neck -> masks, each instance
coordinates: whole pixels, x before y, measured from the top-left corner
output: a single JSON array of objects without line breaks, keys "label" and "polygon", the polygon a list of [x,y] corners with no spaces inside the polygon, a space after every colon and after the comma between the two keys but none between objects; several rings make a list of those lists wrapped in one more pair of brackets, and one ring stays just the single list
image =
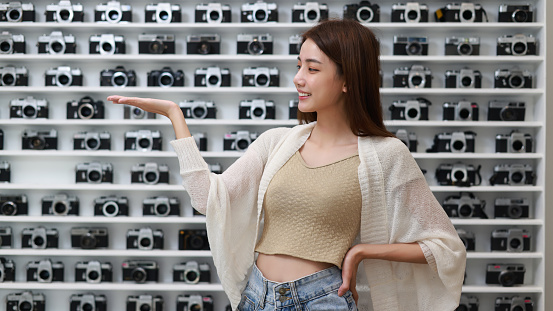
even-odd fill
[{"label": "neck", "polygon": [[343,109],[339,111],[317,111],[317,122],[313,129],[309,139],[321,146],[328,146],[347,145],[357,143],[357,137],[351,130],[349,123],[346,118]]}]

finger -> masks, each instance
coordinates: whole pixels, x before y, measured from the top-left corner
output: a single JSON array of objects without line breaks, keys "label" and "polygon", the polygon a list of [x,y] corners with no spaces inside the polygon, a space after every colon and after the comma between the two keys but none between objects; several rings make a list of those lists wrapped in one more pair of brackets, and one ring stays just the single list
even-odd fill
[{"label": "finger", "polygon": [[112,96],[108,96],[107,99],[109,101],[111,101],[117,104],[118,104],[121,99],[125,97],[117,95],[110,95]]},{"label": "finger", "polygon": [[343,280],[342,284],[338,290],[338,296],[340,296],[340,297],[346,293],[349,290],[351,282],[350,275],[347,271],[347,270],[345,267],[342,271],[342,280]]},{"label": "finger", "polygon": [[358,305],[358,300],[359,296],[355,288],[352,288],[351,293],[352,291],[352,296],[354,300],[356,305]]}]

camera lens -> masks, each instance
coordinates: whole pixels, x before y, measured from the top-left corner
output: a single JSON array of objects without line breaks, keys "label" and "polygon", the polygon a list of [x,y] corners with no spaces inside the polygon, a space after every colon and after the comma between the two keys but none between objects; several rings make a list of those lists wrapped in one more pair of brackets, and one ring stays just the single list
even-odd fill
[{"label": "camera lens", "polygon": [[168,20],[170,15],[169,14],[167,11],[163,10],[158,13],[158,20],[161,21],[166,21]]},{"label": "camera lens", "polygon": [[208,78],[208,81],[210,85],[215,85],[219,83],[219,79],[218,76],[213,75]]},{"label": "camera lens", "polygon": [[511,88],[519,88],[523,86],[524,80],[524,79],[521,75],[517,74],[514,74],[509,77],[509,84]]},{"label": "camera lens", "polygon": [[421,86],[421,85],[423,82],[423,78],[419,75],[413,75],[411,79],[411,83],[416,87]]},{"label": "camera lens", "polygon": [[59,86],[67,86],[71,84],[72,78],[68,75],[64,73],[62,73],[56,75],[56,84]]},{"label": "camera lens", "polygon": [[207,113],[207,109],[203,107],[194,107],[192,110],[194,118],[205,118],[205,117]]},{"label": "camera lens", "polygon": [[308,20],[312,21],[316,21],[316,20],[318,16],[318,12],[314,10],[311,10],[306,13],[306,15]]},{"label": "camera lens", "polygon": [[191,283],[197,283],[199,275],[198,274],[196,271],[190,270],[192,271],[187,271],[185,276],[186,282]]},{"label": "camera lens", "polygon": [[49,43],[49,47],[50,53],[60,54],[64,52],[65,48],[65,44],[64,43],[57,40],[56,41],[52,41]]},{"label": "camera lens", "polygon": [[462,108],[464,109],[460,109],[458,113],[459,117],[464,120],[470,117],[471,113],[468,109]]},{"label": "camera lens", "polygon": [[458,152],[465,148],[465,143],[463,141],[459,140],[454,140],[456,141],[452,141],[451,144],[452,149]]},{"label": "camera lens", "polygon": [[472,77],[467,76],[463,76],[465,77],[462,77],[460,81],[461,81],[461,86],[464,87],[468,87],[472,85],[473,84],[473,80]]},{"label": "camera lens", "polygon": [[23,113],[25,117],[29,118],[30,117],[35,117],[37,112],[36,108],[31,105],[26,105],[23,109]]},{"label": "camera lens", "polygon": [[55,202],[53,205],[53,210],[54,214],[59,215],[67,214],[68,210],[68,207],[66,203],[64,202]]},{"label": "camera lens", "polygon": [[265,110],[259,107],[255,107],[257,108],[254,108],[252,114],[253,116],[258,118],[262,117],[265,111],[263,111]]},{"label": "camera lens", "polygon": [[163,42],[159,40],[154,40],[156,41],[152,41],[149,45],[149,50],[150,54],[159,54],[163,53],[164,47],[164,46]]},{"label": "camera lens", "polygon": [[4,41],[0,42],[0,52],[5,53],[3,54],[10,52],[12,50],[12,46],[11,42],[7,41]]},{"label": "camera lens", "polygon": [[513,286],[515,282],[516,279],[514,273],[510,271],[502,271],[499,276],[499,283],[504,286],[508,287],[509,286]]},{"label": "camera lens", "polygon": [[248,43],[248,50],[249,54],[254,55],[259,55],[263,53],[264,51],[264,47],[263,43],[262,43],[256,39],[255,39]]},{"label": "camera lens", "polygon": [[81,309],[84,311],[94,311],[95,309],[96,308],[91,305],[91,304],[87,302],[88,303],[85,303],[81,305]]},{"label": "camera lens", "polygon": [[41,136],[33,136],[35,137],[30,137],[29,146],[32,149],[37,150],[41,150],[45,148],[46,143],[43,137]]},{"label": "camera lens", "polygon": [[128,78],[126,73],[119,71],[113,74],[111,81],[112,86],[119,87],[124,87],[128,85]]},{"label": "camera lens", "polygon": [[372,21],[374,12],[369,8],[367,7],[361,7],[363,8],[359,8],[357,12],[357,18],[359,22],[368,22]]},{"label": "camera lens", "polygon": [[108,42],[104,42],[101,47],[104,52],[107,53],[112,53],[112,52],[114,49],[112,44]]},{"label": "camera lens", "polygon": [[510,179],[512,182],[517,184],[522,182],[524,180],[524,176],[523,172],[517,171],[513,172],[512,172],[510,176]]},{"label": "camera lens", "polygon": [[95,247],[97,242],[96,239],[93,234],[89,233],[85,234],[87,235],[81,236],[80,243],[81,247],[84,249],[91,249]]},{"label": "camera lens", "polygon": [[190,245],[191,249],[196,249],[196,250],[204,248],[204,239],[201,237],[196,235],[192,235],[191,237],[190,235]]},{"label": "camera lens", "polygon": [[150,238],[144,238],[140,239],[139,243],[142,248],[149,248],[152,244],[152,242]]},{"label": "camera lens", "polygon": [[63,9],[58,12],[59,19],[62,21],[69,21],[71,16],[71,12],[66,9]]},{"label": "camera lens", "polygon": [[141,138],[138,140],[138,144],[140,148],[145,149],[150,148],[151,146],[151,139],[147,138]]},{"label": "camera lens", "polygon": [[259,74],[256,78],[256,86],[267,86],[269,81],[269,77],[267,75],[263,74]]},{"label": "camera lens", "polygon": [[33,310],[33,306],[31,302],[27,301],[24,301],[20,303],[18,307],[20,308],[17,310],[24,311],[31,311]]},{"label": "camera lens", "polygon": [[420,55],[422,51],[422,47],[420,43],[418,42],[412,42],[406,46],[406,53],[409,55]]},{"label": "camera lens", "polygon": [[15,82],[16,80],[13,74],[9,73],[5,73],[2,77],[2,81],[3,85],[7,86],[11,86],[15,85]]},{"label": "camera lens", "polygon": [[267,14],[265,10],[256,10],[255,15],[255,19],[258,21],[263,21],[267,18]]},{"label": "camera lens", "polygon": [[173,84],[174,83],[174,79],[173,74],[168,72],[163,72],[159,77],[158,84],[163,87],[171,87]]},{"label": "camera lens", "polygon": [[138,119],[143,118],[145,114],[145,111],[139,108],[135,108],[137,107],[131,109],[133,118]]},{"label": "camera lens", "polygon": [[517,114],[514,110],[507,107],[504,107],[500,112],[500,116],[501,120],[506,121],[513,121],[517,119]]},{"label": "camera lens", "polygon": [[43,246],[45,241],[43,237],[39,236],[38,236],[33,239],[33,245],[37,247],[41,247]]},{"label": "camera lens", "polygon": [[472,206],[467,204],[464,204],[459,207],[459,216],[465,218],[471,217],[473,212],[473,208]]},{"label": "camera lens", "polygon": [[519,140],[516,140],[512,142],[511,146],[512,150],[516,152],[520,152],[524,150],[524,144],[523,142]]},{"label": "camera lens", "polygon": [[202,41],[199,45],[197,51],[197,53],[204,55],[209,54],[211,51],[211,46],[208,42]]},{"label": "camera lens", "polygon": [[89,280],[94,281],[98,280],[98,279],[100,275],[97,271],[90,271],[87,276]]},{"label": "camera lens", "polygon": [[102,211],[104,215],[109,217],[116,216],[119,212],[119,207],[117,203],[112,201],[108,201],[110,202],[106,202],[102,207]]},{"label": "camera lens", "polygon": [[21,18],[22,14],[22,13],[21,9],[10,9],[7,14],[9,20],[13,21],[17,21]]},{"label": "camera lens", "polygon": [[519,55],[523,55],[527,53],[527,47],[526,43],[522,42],[517,42],[513,44],[512,47],[513,54]]},{"label": "camera lens", "polygon": [[514,22],[526,22],[528,18],[528,15],[526,11],[518,10],[517,10],[512,14],[512,18]]},{"label": "camera lens", "polygon": [[94,113],[94,108],[91,104],[85,103],[87,104],[81,104],[78,109],[78,116],[82,119],[89,119],[93,117]]},{"label": "camera lens", "polygon": [[517,219],[521,217],[523,213],[523,211],[521,207],[517,205],[513,205],[508,207],[508,212],[507,210],[508,216],[512,219]]},{"label": "camera lens", "polygon": [[411,109],[408,109],[406,113],[409,118],[412,119],[416,118],[418,116],[419,112],[419,110],[414,108],[409,108]]},{"label": "camera lens", "polygon": [[471,10],[464,10],[462,13],[462,18],[467,21],[472,19],[473,18],[473,14]]},{"label": "camera lens", "polygon": [[457,170],[452,174],[453,176],[453,181],[457,181],[455,182],[462,181],[465,177],[465,173],[461,170]]},{"label": "camera lens", "polygon": [[248,140],[244,139],[240,139],[236,141],[236,145],[238,150],[244,150],[248,148],[250,142]]},{"label": "camera lens", "polygon": [[14,203],[10,201],[9,201],[2,204],[1,209],[2,214],[8,216],[15,215],[17,211],[17,205]]},{"label": "camera lens", "polygon": [[219,20],[220,16],[219,12],[217,11],[211,11],[209,15],[209,17],[211,21],[215,21]]},{"label": "camera lens", "polygon": [[515,250],[519,249],[522,244],[522,242],[521,240],[517,238],[514,238],[509,241],[510,248]]},{"label": "camera lens", "polygon": [[100,141],[98,137],[91,137],[86,140],[86,148],[89,150],[94,150],[98,149],[100,145]]},{"label": "camera lens", "polygon": [[159,177],[157,172],[148,172],[144,174],[144,179],[146,183],[156,183]]},{"label": "camera lens", "polygon": [[168,205],[163,203],[162,203],[155,205],[155,211],[156,215],[161,216],[166,216],[169,212],[170,210]]},{"label": "camera lens", "polygon": [[415,10],[411,10],[406,14],[408,15],[406,15],[409,20],[415,20],[419,17],[419,13]]},{"label": "camera lens", "polygon": [[140,267],[138,267],[134,269],[131,274],[133,280],[136,282],[142,283],[146,281],[146,277],[147,277],[146,271],[142,268]]},{"label": "camera lens", "polygon": [[111,10],[106,14],[109,20],[110,21],[115,22],[119,20],[121,15],[121,13],[117,10]]},{"label": "camera lens", "polygon": [[48,280],[50,277],[50,272],[47,270],[41,270],[38,274],[39,278],[42,280]]},{"label": "camera lens", "polygon": [[463,44],[459,44],[457,48],[459,54],[462,55],[469,55],[471,54],[473,49],[472,45],[465,43],[461,43]]},{"label": "camera lens", "polygon": [[99,182],[101,179],[102,174],[100,171],[93,169],[94,170],[90,170],[87,175],[88,180],[92,182]]},{"label": "camera lens", "polygon": [[525,311],[526,309],[525,307],[521,306],[516,305],[518,306],[513,306],[511,310],[514,311]]}]

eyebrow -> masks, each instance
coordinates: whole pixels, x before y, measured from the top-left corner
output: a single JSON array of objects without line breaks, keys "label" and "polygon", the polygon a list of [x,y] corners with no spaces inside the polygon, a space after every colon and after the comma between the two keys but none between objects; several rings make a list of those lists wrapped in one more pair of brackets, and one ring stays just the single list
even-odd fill
[{"label": "eyebrow", "polygon": [[[308,59],[306,59],[305,62],[310,62],[315,63],[322,64],[322,62],[316,59],[310,58]],[[298,55],[297,60],[300,61],[301,61],[300,57]]]}]

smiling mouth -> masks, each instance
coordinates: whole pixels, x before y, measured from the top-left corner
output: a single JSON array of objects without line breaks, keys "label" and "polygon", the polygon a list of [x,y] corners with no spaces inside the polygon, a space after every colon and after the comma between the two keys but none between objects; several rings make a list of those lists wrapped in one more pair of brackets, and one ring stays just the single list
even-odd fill
[{"label": "smiling mouth", "polygon": [[307,97],[312,95],[308,93],[307,93],[298,92],[299,96],[302,97]]}]

